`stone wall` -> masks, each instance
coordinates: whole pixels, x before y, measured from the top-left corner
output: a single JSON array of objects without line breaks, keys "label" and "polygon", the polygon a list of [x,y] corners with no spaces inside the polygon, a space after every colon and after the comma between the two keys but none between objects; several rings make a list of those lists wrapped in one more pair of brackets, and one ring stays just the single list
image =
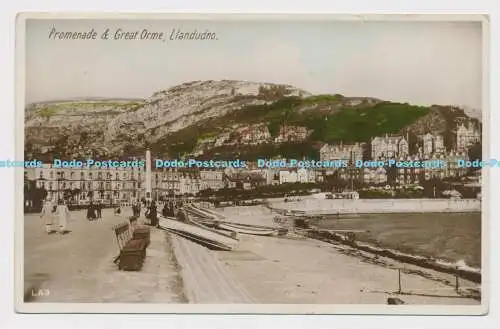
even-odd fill
[{"label": "stone wall", "polygon": [[481,212],[481,201],[473,199],[462,199],[458,200],[444,199],[362,199],[354,200],[346,199],[342,200],[310,199],[309,198],[298,202],[285,202],[281,201],[272,202],[272,207],[282,209],[302,211],[306,211],[315,214],[340,214],[381,213],[411,213],[434,212]]}]

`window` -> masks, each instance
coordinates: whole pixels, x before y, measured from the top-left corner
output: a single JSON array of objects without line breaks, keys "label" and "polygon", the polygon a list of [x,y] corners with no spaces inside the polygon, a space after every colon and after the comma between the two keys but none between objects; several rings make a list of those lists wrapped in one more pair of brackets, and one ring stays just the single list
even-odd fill
[{"label": "window", "polygon": [[82,171],[80,175],[82,180],[86,179],[85,178],[85,173],[83,172]]}]

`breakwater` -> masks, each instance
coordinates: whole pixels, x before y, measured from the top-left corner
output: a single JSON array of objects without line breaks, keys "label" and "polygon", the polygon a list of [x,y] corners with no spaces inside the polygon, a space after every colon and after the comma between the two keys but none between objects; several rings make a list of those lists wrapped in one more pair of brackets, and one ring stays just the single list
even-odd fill
[{"label": "breakwater", "polygon": [[474,199],[461,199],[457,200],[449,199],[323,199],[307,198],[300,201],[294,202],[285,202],[282,200],[272,200],[270,206],[275,209],[301,211],[305,211],[310,214],[323,215],[348,214],[363,214],[386,213],[431,213],[448,212],[452,213],[469,212],[481,212],[481,201]]}]

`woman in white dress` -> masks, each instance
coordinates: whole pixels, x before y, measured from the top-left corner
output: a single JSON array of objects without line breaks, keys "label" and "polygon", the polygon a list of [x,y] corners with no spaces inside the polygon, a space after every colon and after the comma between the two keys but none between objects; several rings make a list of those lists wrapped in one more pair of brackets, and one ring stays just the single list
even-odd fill
[{"label": "woman in white dress", "polygon": [[65,200],[61,200],[60,202],[59,200],[59,205],[57,207],[56,214],[58,221],[58,230],[60,234],[62,234],[66,233],[65,228],[66,230],[67,221],[70,214],[70,212],[67,206],[64,201]]},{"label": "woman in white dress", "polygon": [[54,206],[51,200],[47,199],[44,204],[41,212],[40,217],[45,219],[45,225],[47,234],[51,233],[55,230],[53,229],[54,219],[53,210]]}]

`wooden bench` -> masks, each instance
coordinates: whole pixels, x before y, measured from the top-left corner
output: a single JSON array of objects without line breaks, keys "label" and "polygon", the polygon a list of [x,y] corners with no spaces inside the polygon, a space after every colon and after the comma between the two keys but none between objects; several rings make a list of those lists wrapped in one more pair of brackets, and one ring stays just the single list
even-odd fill
[{"label": "wooden bench", "polygon": [[122,223],[113,228],[118,243],[119,251],[119,255],[114,259],[114,263],[118,263],[119,270],[138,271],[142,268],[146,254],[146,249],[149,243],[149,238],[143,238],[142,236],[134,238],[133,234],[134,232],[131,233],[131,228],[129,223]]}]

